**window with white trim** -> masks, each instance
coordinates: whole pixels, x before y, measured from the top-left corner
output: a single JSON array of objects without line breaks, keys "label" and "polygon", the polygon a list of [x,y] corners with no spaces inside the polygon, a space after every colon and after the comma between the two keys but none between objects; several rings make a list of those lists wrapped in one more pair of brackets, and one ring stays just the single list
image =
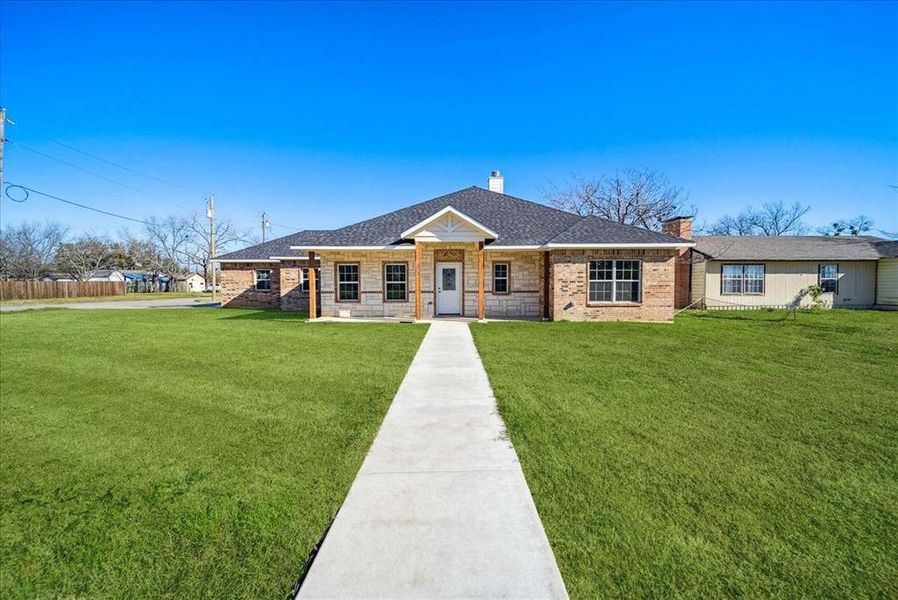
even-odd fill
[{"label": "window with white trim", "polygon": [[505,294],[509,293],[510,289],[509,283],[510,269],[509,263],[493,263],[493,277],[492,292],[498,294]]},{"label": "window with white trim", "polygon": [[407,301],[407,263],[384,263],[384,297],[385,301]]},{"label": "window with white trim", "polygon": [[271,270],[254,270],[254,286],[256,291],[269,291],[271,288]]},{"label": "window with white trim", "polygon": [[824,292],[838,293],[838,265],[834,263],[829,264],[821,264],[819,267],[819,285]]},{"label": "window with white trim", "polygon": [[360,298],[360,280],[359,265],[355,263],[336,264],[337,274],[337,300],[344,302],[357,302]]},{"label": "window with white trim", "polygon": [[721,278],[721,295],[763,295],[765,291],[765,264],[723,264]]},{"label": "window with white trim", "polygon": [[595,260],[589,262],[588,280],[589,286],[588,299],[589,303],[608,302],[628,302],[637,303],[641,302],[641,260]]},{"label": "window with white trim", "polygon": [[[305,292],[309,291],[309,267],[302,267],[302,281],[300,285],[300,291]],[[321,283],[320,268],[315,268],[315,273],[317,288],[320,292]]]}]

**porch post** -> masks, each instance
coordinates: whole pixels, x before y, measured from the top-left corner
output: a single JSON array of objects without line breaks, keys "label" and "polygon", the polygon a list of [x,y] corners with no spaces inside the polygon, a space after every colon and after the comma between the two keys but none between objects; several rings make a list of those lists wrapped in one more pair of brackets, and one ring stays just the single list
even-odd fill
[{"label": "porch post", "polygon": [[317,286],[315,266],[315,251],[309,251],[308,256],[309,288],[309,320],[317,318]]},{"label": "porch post", "polygon": [[420,321],[421,317],[422,295],[421,289],[422,285],[421,280],[421,254],[422,250],[421,245],[416,239],[415,244],[415,319]]},{"label": "porch post", "polygon": [[485,317],[485,303],[484,280],[484,243],[480,242],[478,245],[478,319],[482,321]]}]

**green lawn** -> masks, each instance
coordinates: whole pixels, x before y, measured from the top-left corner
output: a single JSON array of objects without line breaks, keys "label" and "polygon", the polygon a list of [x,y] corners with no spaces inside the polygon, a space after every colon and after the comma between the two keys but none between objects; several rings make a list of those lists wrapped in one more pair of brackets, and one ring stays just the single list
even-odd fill
[{"label": "green lawn", "polygon": [[789,316],[781,312],[722,312],[681,315],[674,324],[496,323],[471,327],[568,588],[574,598],[617,597],[898,597],[898,313],[823,311]]},{"label": "green lawn", "polygon": [[9,305],[48,304],[92,302],[99,302],[132,301],[166,299],[193,298],[211,300],[211,293],[197,292],[149,292],[145,293],[129,293],[124,295],[114,296],[90,296],[59,298],[0,300],[0,304]]},{"label": "green lawn", "polygon": [[304,560],[344,498],[392,398],[427,328],[384,324],[306,324],[302,315],[265,311],[196,309],[160,311],[81,311],[59,310],[1,314],[0,330],[0,598],[72,597],[285,598],[302,570]]}]

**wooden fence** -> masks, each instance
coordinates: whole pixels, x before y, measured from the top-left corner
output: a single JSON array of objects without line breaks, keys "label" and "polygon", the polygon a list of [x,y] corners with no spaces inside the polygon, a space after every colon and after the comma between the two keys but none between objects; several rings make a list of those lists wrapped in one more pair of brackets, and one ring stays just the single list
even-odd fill
[{"label": "wooden fence", "polygon": [[126,293],[125,282],[105,281],[75,281],[65,282],[43,281],[0,281],[0,301],[12,300],[63,298],[107,296],[120,296]]}]

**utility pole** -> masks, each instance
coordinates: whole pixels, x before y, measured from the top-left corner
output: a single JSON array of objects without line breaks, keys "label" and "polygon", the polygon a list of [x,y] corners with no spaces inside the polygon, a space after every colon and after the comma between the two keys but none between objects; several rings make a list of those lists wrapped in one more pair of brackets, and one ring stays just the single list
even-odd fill
[{"label": "utility pole", "polygon": [[266,229],[271,227],[271,223],[266,218],[266,213],[263,211],[261,215],[262,243],[266,242]]},{"label": "utility pole", "polygon": [[2,193],[3,169],[3,151],[5,139],[6,108],[0,107],[0,193]]},{"label": "utility pole", "polygon": [[210,194],[207,207],[207,216],[209,220],[210,233],[209,246],[209,263],[211,279],[212,302],[215,303],[216,293],[216,272],[214,264],[212,260],[215,256],[216,248],[215,223],[214,218],[214,194]]}]

